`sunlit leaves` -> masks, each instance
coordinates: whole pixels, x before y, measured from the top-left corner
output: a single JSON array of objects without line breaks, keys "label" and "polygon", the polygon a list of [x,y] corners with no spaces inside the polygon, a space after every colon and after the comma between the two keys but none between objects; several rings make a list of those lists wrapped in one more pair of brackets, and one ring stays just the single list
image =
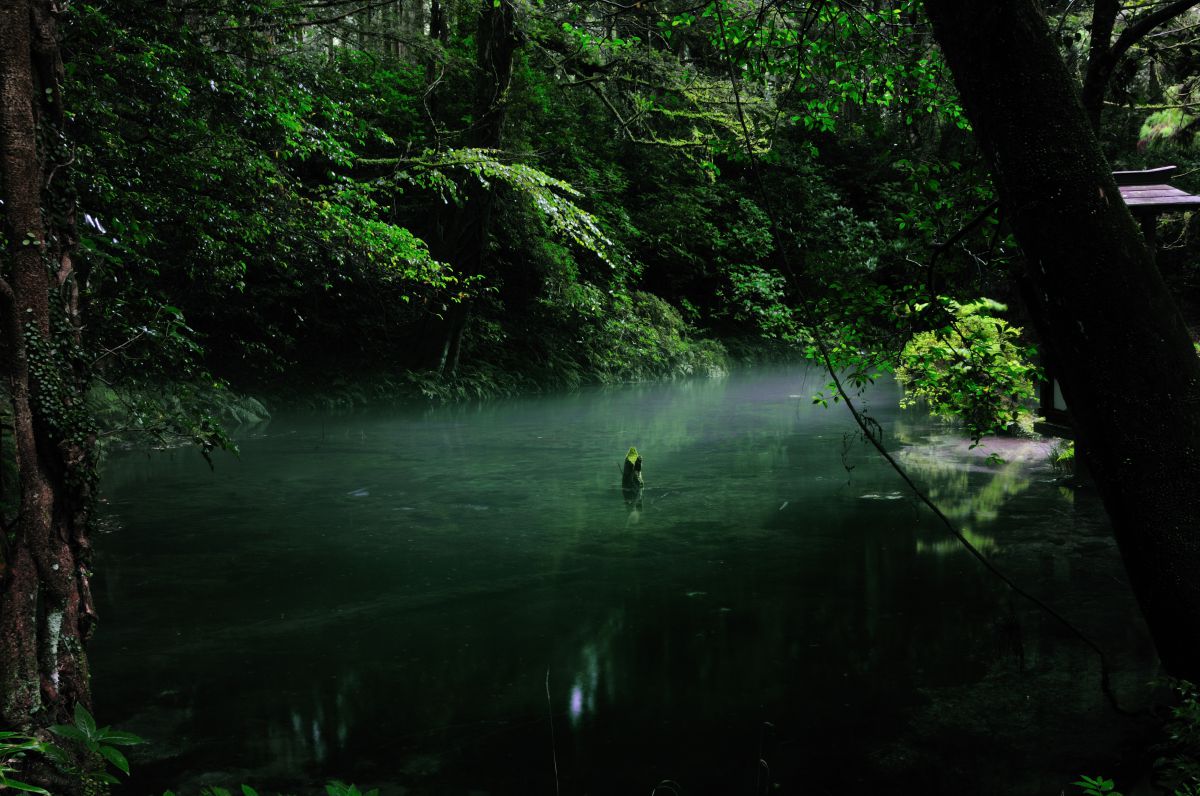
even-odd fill
[{"label": "sunlit leaves", "polygon": [[444,201],[458,201],[460,188],[454,174],[463,172],[487,188],[496,183],[512,189],[521,200],[528,202],[543,216],[554,232],[566,238],[583,250],[590,252],[615,268],[622,257],[593,215],[582,209],[577,202],[583,195],[569,184],[525,163],[504,161],[502,152],[485,149],[464,148],[439,152],[427,151],[419,158],[398,164],[397,178],[440,191]]},{"label": "sunlit leaves", "polygon": [[[1006,307],[988,298],[965,304],[942,297],[937,306],[944,314],[945,326],[916,334],[903,349],[896,375],[905,388],[902,407],[925,403],[933,415],[962,418],[969,432],[976,441],[984,435],[1013,431],[1030,418],[1030,404],[1038,371],[1032,363],[1033,351],[1021,343],[1021,329],[996,316]],[[930,307],[916,305],[909,308],[913,313],[927,312]]]},{"label": "sunlit leaves", "polygon": [[837,3],[770,4],[764,7],[747,7],[731,0],[711,0],[696,13],[685,12],[659,24],[667,28],[697,28],[744,83],[746,97],[771,96],[789,121],[813,132],[833,132],[848,106],[873,107],[909,126],[920,116],[938,117],[963,130],[968,128],[946,67],[928,35],[918,2],[908,0],[886,9],[870,10]]}]

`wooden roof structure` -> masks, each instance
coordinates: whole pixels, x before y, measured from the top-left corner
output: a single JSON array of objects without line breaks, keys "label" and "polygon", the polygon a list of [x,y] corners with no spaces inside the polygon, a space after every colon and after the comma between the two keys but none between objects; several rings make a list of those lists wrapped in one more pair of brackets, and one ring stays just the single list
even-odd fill
[{"label": "wooden roof structure", "polygon": [[[1139,222],[1152,256],[1156,248],[1155,240],[1158,215],[1163,213],[1200,210],[1200,196],[1189,194],[1168,184],[1167,180],[1177,171],[1177,166],[1171,165],[1147,170],[1133,171],[1114,171],[1113,175],[1124,200]],[[1035,424],[1035,430],[1054,436],[1074,438],[1067,407],[1051,368],[1045,367],[1047,379],[1041,383],[1039,413],[1044,419]]]},{"label": "wooden roof structure", "polygon": [[1172,165],[1141,171],[1117,171],[1113,172],[1122,197],[1133,213],[1141,215],[1155,215],[1166,212],[1196,210],[1200,209],[1200,196],[1190,194],[1169,185],[1167,181],[1177,170],[1177,166]]}]

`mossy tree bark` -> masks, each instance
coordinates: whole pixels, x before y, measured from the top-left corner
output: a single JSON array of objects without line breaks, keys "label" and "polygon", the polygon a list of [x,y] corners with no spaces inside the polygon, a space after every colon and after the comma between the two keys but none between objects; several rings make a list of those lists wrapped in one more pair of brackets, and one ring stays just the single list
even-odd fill
[{"label": "mossy tree bark", "polygon": [[1046,352],[1051,356],[1113,526],[1129,577],[1164,664],[1174,674],[1200,681],[1200,440],[1200,365],[1182,318],[1115,184],[1077,92],[1034,0],[926,0],[925,6],[946,57],[1026,261],[1024,292]]},{"label": "mossy tree bark", "polygon": [[62,138],[61,62],[57,42],[57,4],[43,0],[14,0],[0,4],[0,197],[3,201],[3,260],[0,264],[0,351],[11,401],[18,478],[15,517],[4,517],[0,595],[0,727],[31,731],[70,719],[74,703],[91,703],[84,645],[96,618],[88,585],[90,552],[86,523],[94,479],[94,436],[81,421],[82,361],[78,348],[79,310],[71,250],[74,245],[74,203],[63,168],[70,158]]}]

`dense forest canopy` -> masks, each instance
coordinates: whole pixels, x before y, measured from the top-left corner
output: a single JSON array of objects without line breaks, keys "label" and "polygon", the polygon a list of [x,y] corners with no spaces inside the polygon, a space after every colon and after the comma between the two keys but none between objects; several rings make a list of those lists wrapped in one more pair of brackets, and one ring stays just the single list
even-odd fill
[{"label": "dense forest canopy", "polygon": [[[794,342],[806,335],[790,306],[802,291],[831,338],[859,350],[894,352],[916,326],[937,326],[933,312],[897,327],[897,309],[947,297],[1014,299],[1004,270],[1014,250],[992,216],[929,266],[930,252],[986,209],[993,196],[941,57],[915,2],[866,8],[837,4],[691,7],[566,4],[214,4],[116,4],[75,6],[64,31],[68,109],[80,211],[80,249],[98,351],[121,350],[100,363],[114,378],[209,373],[258,390],[276,380],[429,371],[559,384],[710,364],[717,352],[690,339],[767,334]],[[1136,109],[1188,91],[1187,32],[1158,31],[1151,49],[1122,58],[1124,102],[1108,122],[1126,129],[1111,150],[1123,167],[1180,159],[1157,150],[1187,141],[1187,119],[1167,127],[1159,114]],[[1067,56],[1083,72],[1090,19],[1084,9],[1065,9],[1055,23]],[[781,284],[777,245],[795,262],[792,283]]]},{"label": "dense forest canopy", "polygon": [[[82,246],[111,350],[147,327],[187,366],[213,371],[240,384],[297,372],[435,370],[476,374],[489,363],[497,375],[562,383],[707,364],[716,352],[676,339],[689,325],[706,334],[800,336],[779,278],[768,214],[799,257],[797,275],[845,336],[892,332],[885,322],[911,282],[907,258],[987,200],[954,156],[969,140],[931,41],[906,7],[864,16],[838,9],[729,9],[724,42],[713,11],[541,5],[434,5],[415,13],[386,5],[358,10],[286,4],[245,11],[119,5],[78,8],[65,40],[79,149]],[[759,186],[745,154],[748,131],[754,156],[771,162]],[[946,162],[932,162],[924,148],[944,149]],[[137,362],[135,345],[112,364]],[[547,362],[543,374],[512,362]],[[142,280],[122,278],[136,260]],[[746,75],[731,85],[729,66]]]},{"label": "dense forest canopy", "polygon": [[[1115,328],[1107,359],[1066,345],[1077,306],[1061,302],[1091,262],[1044,282],[1023,280],[1029,260],[1067,256],[1093,234],[1074,222],[1090,210],[1073,199],[1078,171],[1021,160],[1017,152],[1084,151],[1088,175],[1178,163],[1180,188],[1197,188],[1199,10],[1194,2],[1053,2],[993,10],[998,40],[1018,43],[1025,30],[1055,70],[1053,97],[1035,91],[1042,74],[987,49],[1012,94],[998,107],[995,86],[968,72],[966,52],[984,57],[984,27],[939,2],[572,2],[512,0],[194,0],[6,4],[0,26],[4,199],[4,354],[10,380],[4,434],[3,661],[3,721],[21,728],[61,721],[89,695],[82,646],[92,628],[87,530],[101,440],[133,431],[193,439],[205,452],[231,444],[221,425],[253,414],[288,394],[331,405],[411,394],[450,398],[725,370],[732,362],[771,355],[816,358],[859,387],[891,369],[936,411],[963,417],[973,438],[1026,425],[1041,354],[1086,364],[1105,379],[1145,345],[1170,337],[1172,354],[1147,361],[1191,378],[1186,322],[1195,323],[1198,237],[1187,215],[1158,220],[1160,292],[1116,316],[1099,279],[1085,301]],[[1126,458],[1138,467],[1157,457],[1191,477],[1160,445],[1195,422],[1186,400],[1171,428],[1143,429],[1150,442],[1132,453],[1118,441],[1109,408],[1129,401],[1112,390],[1090,411],[1091,381],[1068,373],[1068,397],[1083,410],[1083,438],[1095,451],[1124,552],[1138,562],[1134,585],[1152,586],[1166,554],[1144,548],[1137,514],[1170,526],[1173,555],[1196,558],[1192,508],[1160,495],[1158,509],[1121,491]],[[1195,588],[1143,594],[1146,611],[1186,603],[1154,626],[1159,644],[1181,624],[1199,630]],[[1119,230],[1111,270],[1154,271],[1121,204],[1104,226]],[[1200,671],[1191,641],[1169,652],[1179,671]],[[1039,195],[1062,198],[1062,212],[1028,212]],[[1145,311],[1170,318],[1167,332],[1142,322]],[[847,398],[832,384],[816,401]]]}]

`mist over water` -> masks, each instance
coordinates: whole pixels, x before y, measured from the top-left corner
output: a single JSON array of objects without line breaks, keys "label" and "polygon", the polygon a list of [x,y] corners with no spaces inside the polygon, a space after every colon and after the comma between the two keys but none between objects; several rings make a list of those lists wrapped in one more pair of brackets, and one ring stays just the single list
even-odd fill
[{"label": "mist over water", "polygon": [[[214,471],[193,450],[119,455],[110,459],[102,482],[112,531],[99,537],[96,589],[103,622],[91,650],[99,719],[152,739],[136,753],[129,794],[242,783],[305,794],[332,777],[381,788],[385,794],[646,794],[665,781],[679,794],[868,793],[889,780],[921,793],[1054,793],[1104,763],[1134,730],[1105,708],[1095,659],[1066,633],[1014,598],[968,556],[859,437],[844,408],[812,406],[821,375],[796,366],[710,380],[654,384],[446,408],[375,411],[339,416],[283,415],[241,440],[241,458],[218,457]],[[953,430],[914,411],[896,410],[897,387],[884,382],[864,397],[891,451],[977,545],[1100,641],[1114,659],[1117,687],[1134,700],[1157,670],[1096,495],[1057,484],[1042,442],[994,441],[973,450]],[[634,501],[621,492],[621,462],[630,445],[644,456],[645,491]]]}]

